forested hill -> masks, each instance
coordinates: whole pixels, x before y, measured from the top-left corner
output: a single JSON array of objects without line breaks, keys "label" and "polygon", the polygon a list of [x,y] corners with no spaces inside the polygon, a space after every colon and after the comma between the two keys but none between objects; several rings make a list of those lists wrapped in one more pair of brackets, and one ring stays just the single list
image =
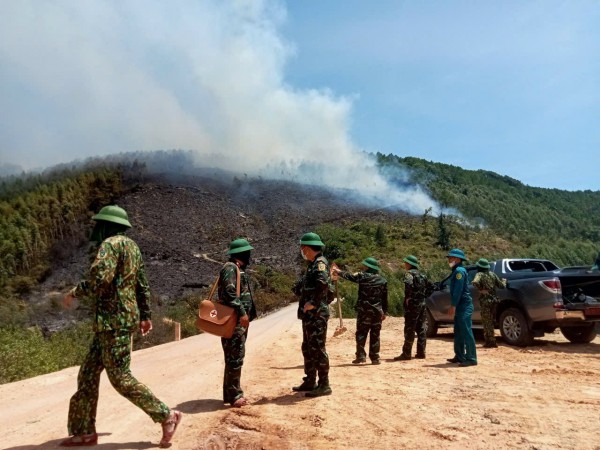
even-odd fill
[{"label": "forested hill", "polygon": [[[135,349],[172,340],[172,330],[160,320],[164,317],[181,322],[183,336],[195,334],[194,320],[199,300],[206,294],[229,240],[245,235],[255,244],[252,273],[257,282],[255,293],[262,314],[295,300],[290,290],[300,268],[297,239],[305,231],[317,231],[326,243],[325,255],[342,267],[355,270],[364,257],[376,255],[389,282],[391,315],[402,315],[402,255],[416,254],[430,277],[436,281],[447,275],[446,252],[451,247],[462,247],[470,258],[536,257],[553,259],[558,265],[591,265],[600,247],[599,192],[573,192],[529,187],[513,179],[486,171],[472,171],[415,158],[376,154],[383,174],[401,188],[407,184],[420,184],[442,207],[442,211],[425,211],[416,217],[394,210],[366,207],[325,189],[283,181],[265,180],[194,165],[193,154],[181,150],[121,155],[55,168],[45,173],[0,178],[0,384],[79,364],[89,345],[91,309],[83,298],[78,309],[68,313],[59,306],[63,295],[83,274],[93,253],[87,241],[91,216],[102,206],[115,201],[128,210],[135,225],[129,233],[142,249],[153,292],[154,331],[148,338],[135,337]],[[352,283],[340,285],[345,317],[355,315],[356,286]]]},{"label": "forested hill", "polygon": [[524,246],[529,255],[557,259],[561,265],[593,262],[593,257],[600,248],[600,191],[569,191],[528,186],[510,177],[484,170],[466,170],[456,166],[428,161],[417,158],[377,154],[379,162],[383,168],[409,168],[411,181],[426,187],[432,196],[448,211],[455,209],[471,223],[490,227],[498,234]]}]

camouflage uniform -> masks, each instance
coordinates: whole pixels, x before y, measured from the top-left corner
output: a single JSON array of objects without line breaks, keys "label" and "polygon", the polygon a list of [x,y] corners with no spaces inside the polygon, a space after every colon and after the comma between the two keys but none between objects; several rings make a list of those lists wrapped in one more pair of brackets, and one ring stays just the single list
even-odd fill
[{"label": "camouflage uniform", "polygon": [[94,321],[95,334],[89,351],[80,369],[78,377],[78,389],[70,401],[68,421],[69,435],[80,435],[96,433],[95,423],[100,377],[102,370],[106,369],[109,380],[115,389],[123,396],[146,412],[154,422],[162,423],[170,416],[170,409],[154,396],[148,387],[136,380],[130,371],[131,351],[131,335],[141,321],[150,320],[150,291],[140,250],[134,241],[123,235],[114,235],[103,241],[91,266],[87,279],[79,283],[71,292],[76,297],[87,296],[94,299],[95,316]]},{"label": "camouflage uniform", "polygon": [[232,337],[228,339],[222,338],[221,341],[224,354],[225,363],[223,383],[223,401],[232,405],[240,398],[245,396],[240,386],[241,374],[245,353],[245,344],[249,328],[242,327],[239,322],[240,318],[247,314],[250,320],[254,320],[257,316],[255,306],[250,292],[249,277],[243,270],[240,274],[240,297],[236,296],[237,280],[237,265],[232,262],[227,262],[222,268],[220,273],[218,290],[219,302],[235,309],[238,317],[238,321]]},{"label": "camouflage uniform", "polygon": [[485,346],[490,347],[497,347],[494,330],[495,312],[498,299],[496,295],[496,289],[505,287],[506,283],[498,278],[496,273],[489,271],[479,271],[476,275],[472,283],[480,291],[480,295],[479,299],[482,323],[484,332]]},{"label": "camouflage uniform", "polygon": [[[327,325],[329,317],[328,294],[330,284],[329,263],[323,255],[319,254],[308,266],[304,275],[296,284],[295,290],[300,296],[298,311],[298,318],[302,320],[303,339],[301,348],[304,360],[305,383],[315,383],[318,375],[320,386],[329,386],[329,359],[325,347],[326,343]],[[315,308],[306,312],[302,311],[306,303],[311,303]]]},{"label": "camouflage uniform", "polygon": [[421,358],[425,358],[426,344],[426,337],[427,329],[425,299],[419,291],[419,287],[423,284],[427,282],[427,278],[415,268],[411,268],[405,275],[404,280],[405,289],[404,312],[405,323],[404,330],[404,342],[402,354],[406,359],[411,357],[413,343],[415,338],[415,331],[417,334],[417,348],[416,357]]},{"label": "camouflage uniform", "polygon": [[358,297],[356,307],[357,315],[356,344],[356,360],[366,360],[365,346],[368,334],[370,334],[369,349],[369,357],[371,361],[379,361],[380,339],[380,334],[382,326],[382,316],[387,315],[388,305],[388,299],[387,280],[378,273],[369,271],[352,274],[343,270],[338,275],[347,280],[358,283]]}]

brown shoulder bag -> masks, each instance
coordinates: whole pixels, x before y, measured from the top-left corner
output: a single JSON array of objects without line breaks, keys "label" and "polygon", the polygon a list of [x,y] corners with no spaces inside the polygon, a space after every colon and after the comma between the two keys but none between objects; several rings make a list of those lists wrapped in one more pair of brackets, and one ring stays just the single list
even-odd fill
[{"label": "brown shoulder bag", "polygon": [[[201,331],[228,339],[232,337],[237,323],[237,312],[232,308],[212,300],[214,294],[217,288],[219,282],[220,276],[218,276],[212,288],[208,297],[200,302],[198,316],[196,320],[196,327]],[[240,297],[240,271],[236,265],[237,273],[236,297]]]}]

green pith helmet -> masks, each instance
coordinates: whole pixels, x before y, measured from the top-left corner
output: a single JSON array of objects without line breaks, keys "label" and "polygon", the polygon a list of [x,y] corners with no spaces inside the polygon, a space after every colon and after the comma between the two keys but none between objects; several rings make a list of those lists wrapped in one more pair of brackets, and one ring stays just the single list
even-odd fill
[{"label": "green pith helmet", "polygon": [[447,257],[454,257],[459,258],[463,260],[467,260],[467,259],[463,251],[457,248],[451,250],[450,251],[447,255]]},{"label": "green pith helmet", "polygon": [[227,253],[229,255],[243,252],[252,250],[253,248],[246,239],[245,239],[239,238],[241,239],[236,239],[231,242],[230,245],[229,249]]},{"label": "green pith helmet", "polygon": [[413,255],[409,255],[403,259],[403,261],[418,269],[420,268],[418,258]]},{"label": "green pith helmet", "polygon": [[481,258],[477,261],[476,266],[480,268],[489,270],[490,269],[490,265],[488,260],[484,258]]},{"label": "green pith helmet", "polygon": [[102,221],[110,222],[122,225],[130,228],[133,226],[129,223],[127,212],[122,208],[116,205],[110,205],[102,208],[99,213],[93,216],[92,219],[97,221],[101,220]]},{"label": "green pith helmet", "polygon": [[301,237],[300,242],[301,245],[316,246],[320,246],[322,247],[326,245],[321,241],[321,239],[319,235],[315,233],[309,232],[310,233],[306,233]]},{"label": "green pith helmet", "polygon": [[371,257],[366,257],[362,262],[363,265],[374,270],[379,271],[380,269],[378,261],[375,258]]}]

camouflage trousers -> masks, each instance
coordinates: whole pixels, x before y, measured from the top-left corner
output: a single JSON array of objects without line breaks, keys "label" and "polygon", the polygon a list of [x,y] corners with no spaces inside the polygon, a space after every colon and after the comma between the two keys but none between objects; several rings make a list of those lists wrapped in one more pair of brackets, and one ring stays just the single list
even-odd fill
[{"label": "camouflage trousers", "polygon": [[382,322],[381,315],[359,313],[357,317],[356,340],[356,359],[366,359],[365,347],[367,338],[370,334],[369,347],[369,357],[371,361],[379,360],[380,342],[380,334],[382,327]]},{"label": "camouflage trousers", "polygon": [[405,303],[405,310],[404,343],[402,351],[402,354],[406,356],[411,356],[413,343],[415,338],[415,331],[417,335],[417,349],[416,354],[420,356],[425,356],[426,344],[427,323],[426,318],[426,309],[424,301],[418,302],[412,300],[407,306]]},{"label": "camouflage trousers", "polygon": [[95,333],[89,352],[79,370],[78,379],[78,391],[71,397],[68,418],[68,431],[69,435],[91,434],[96,432],[95,426],[101,373],[105,368],[109,380],[112,385],[119,393],[141,409],[152,418],[154,422],[161,423],[168,418],[170,411],[166,405],[155,397],[148,387],[138,381],[132,374],[130,370],[131,354],[131,330],[112,330]]},{"label": "camouflage trousers", "polygon": [[224,354],[225,365],[223,383],[223,401],[232,405],[238,399],[243,397],[244,393],[240,385],[242,368],[245,355],[245,344],[248,332],[248,328],[243,327],[238,324],[235,329],[232,337],[228,339],[222,338],[221,341]]},{"label": "camouflage trousers", "polygon": [[495,298],[480,298],[480,309],[485,341],[485,345],[496,345],[496,342],[494,328],[494,321],[496,309],[496,303]]},{"label": "camouflage trousers", "polygon": [[319,385],[329,385],[329,359],[325,348],[327,331],[328,317],[324,317],[317,314],[308,312],[304,314],[302,321],[303,339],[301,348],[304,360],[305,379],[309,382],[315,382],[318,374]]}]

